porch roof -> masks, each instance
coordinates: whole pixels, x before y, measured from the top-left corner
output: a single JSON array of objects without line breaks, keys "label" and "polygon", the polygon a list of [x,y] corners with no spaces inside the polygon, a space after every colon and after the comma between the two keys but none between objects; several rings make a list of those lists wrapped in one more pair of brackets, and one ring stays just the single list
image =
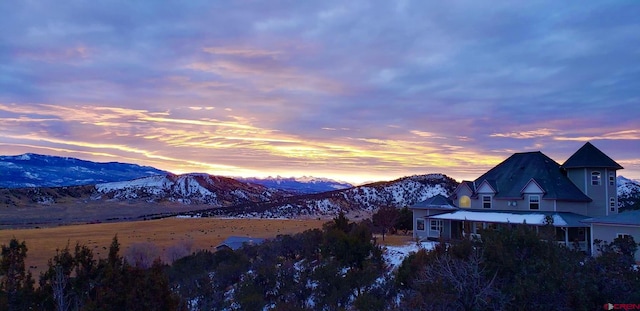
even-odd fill
[{"label": "porch roof", "polygon": [[640,226],[640,210],[635,210],[631,211],[627,211],[607,216],[594,218],[590,218],[583,220],[584,223],[605,224],[621,225],[625,225]]},{"label": "porch roof", "polygon": [[451,212],[427,217],[431,219],[457,220],[496,223],[521,224],[525,223],[529,225],[537,225],[541,226],[545,225],[545,216],[553,216],[553,225],[556,227],[588,227],[580,221],[590,217],[568,212],[552,212],[510,211],[480,211],[458,210]]}]

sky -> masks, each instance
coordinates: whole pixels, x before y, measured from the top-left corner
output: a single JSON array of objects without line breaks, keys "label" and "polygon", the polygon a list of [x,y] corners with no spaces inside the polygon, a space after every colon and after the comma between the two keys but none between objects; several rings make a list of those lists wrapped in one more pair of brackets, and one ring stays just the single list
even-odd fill
[{"label": "sky", "polygon": [[39,153],[104,162],[115,161],[147,165],[177,173],[201,172],[227,176],[317,176],[358,183],[393,179],[414,174],[443,173],[458,180],[472,180],[516,152],[541,151],[561,164],[588,140],[624,167],[618,174],[640,180],[640,1],[431,1],[331,1],[24,1],[0,1],[0,155]]}]

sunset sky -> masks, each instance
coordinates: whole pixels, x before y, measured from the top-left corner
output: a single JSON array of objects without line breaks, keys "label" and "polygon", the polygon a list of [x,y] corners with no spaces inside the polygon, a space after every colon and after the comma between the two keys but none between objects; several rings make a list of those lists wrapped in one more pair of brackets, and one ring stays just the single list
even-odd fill
[{"label": "sunset sky", "polygon": [[230,176],[308,176],[327,177],[356,183],[392,179],[413,174],[444,173],[456,179],[474,179],[515,152],[540,151],[561,163],[588,140],[625,167],[619,174],[640,180],[640,1],[341,1],[35,1],[0,1],[0,155],[34,153],[73,157],[100,162],[115,161],[148,165],[178,173],[199,172]]}]

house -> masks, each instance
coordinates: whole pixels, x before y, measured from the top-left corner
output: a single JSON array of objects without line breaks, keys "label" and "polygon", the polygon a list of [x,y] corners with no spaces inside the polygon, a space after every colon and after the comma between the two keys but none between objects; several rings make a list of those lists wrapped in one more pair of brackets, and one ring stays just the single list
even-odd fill
[{"label": "house", "polygon": [[414,238],[417,231],[424,234],[420,237],[437,238],[441,237],[441,233],[446,236],[450,233],[444,231],[444,225],[442,220],[427,221],[428,217],[452,211],[457,209],[450,199],[440,194],[439,194],[426,200],[413,205],[411,208],[413,212],[414,222]]},{"label": "house", "polygon": [[[603,217],[590,218],[582,221],[590,225],[590,229],[592,233],[592,238],[591,242],[592,246],[596,239],[609,242],[619,237],[632,236],[636,242],[640,242],[640,210],[636,210],[632,211],[628,211]],[[634,257],[637,262],[640,262],[640,250],[637,250]],[[592,250],[592,254],[596,254],[597,250]]]},{"label": "house", "polygon": [[625,226],[631,226],[636,229],[618,232],[630,232],[636,241],[640,241],[639,224],[617,223],[606,223],[608,230],[602,230],[604,219],[618,215],[617,203],[616,172],[621,166],[588,141],[561,165],[539,151],[516,153],[511,156],[473,181],[462,181],[449,198],[451,206],[420,203],[410,207],[414,216],[414,238],[421,239],[458,239],[473,235],[479,235],[481,229],[527,224],[537,229],[548,224],[554,226],[557,243],[569,246],[576,245],[585,252],[591,252],[593,239],[612,240],[609,236],[604,235],[604,231],[617,230]]},{"label": "house", "polygon": [[236,236],[230,236],[221,243],[220,245],[216,246],[216,250],[227,249],[235,250],[239,249],[245,245],[258,245],[264,242],[265,239],[257,238],[246,237]]}]

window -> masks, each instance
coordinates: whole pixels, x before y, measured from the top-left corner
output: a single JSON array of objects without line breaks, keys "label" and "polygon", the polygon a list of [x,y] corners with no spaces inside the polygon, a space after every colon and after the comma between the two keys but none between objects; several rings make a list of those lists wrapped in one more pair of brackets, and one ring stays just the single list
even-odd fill
[{"label": "window", "polygon": [[615,186],[616,184],[615,176],[614,173],[609,173],[609,185],[611,186]]},{"label": "window", "polygon": [[624,233],[618,233],[617,236],[618,239],[626,239],[632,237],[628,234]]},{"label": "window", "polygon": [[430,223],[430,228],[433,232],[434,231],[442,232],[443,228],[443,220],[431,220]]},{"label": "window", "polygon": [[538,195],[530,195],[529,198],[529,208],[532,210],[538,210],[540,206],[540,196]]},{"label": "window", "polygon": [[611,212],[615,212],[616,210],[616,200],[613,196],[612,198],[611,196],[609,206],[610,206],[610,210]]},{"label": "window", "polygon": [[416,222],[416,230],[420,231],[424,231],[425,229],[425,220],[423,219],[417,219]]},{"label": "window", "polygon": [[485,195],[483,197],[482,195],[483,208],[491,208],[491,196]]},{"label": "window", "polygon": [[459,198],[459,207],[466,208],[470,207],[471,203],[470,197],[465,195],[464,195]]},{"label": "window", "polygon": [[601,185],[601,173],[597,171],[595,171],[591,173],[591,182],[593,186],[597,186]]}]

